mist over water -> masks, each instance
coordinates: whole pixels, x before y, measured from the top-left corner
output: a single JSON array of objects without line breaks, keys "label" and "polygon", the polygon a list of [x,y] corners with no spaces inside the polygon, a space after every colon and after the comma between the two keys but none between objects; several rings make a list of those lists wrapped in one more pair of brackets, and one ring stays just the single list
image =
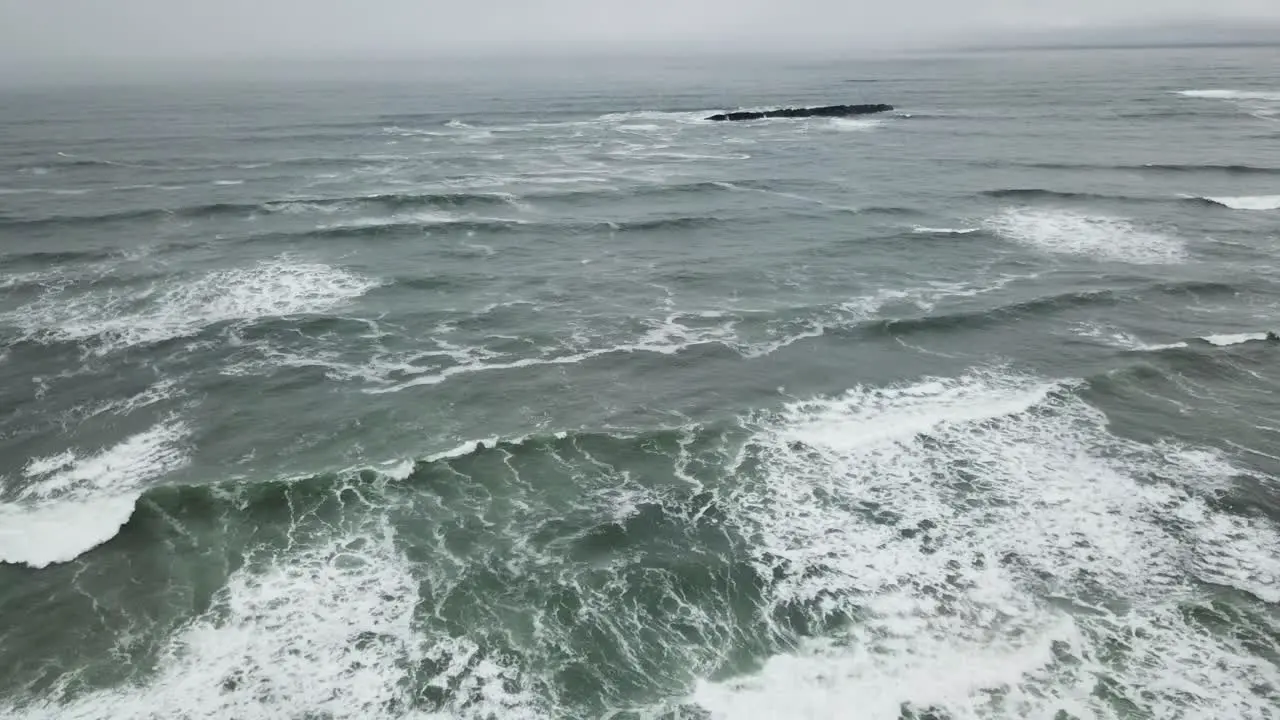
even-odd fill
[{"label": "mist over water", "polygon": [[[572,64],[360,65],[336,73],[9,89],[0,106],[0,475],[0,716],[18,718],[843,718],[1171,718],[1280,716],[1280,504],[1277,223],[1280,188],[1280,93],[1269,48],[1011,52],[861,61],[610,61],[576,73]],[[838,103],[893,103],[896,111],[870,117],[707,122],[716,111]]]}]

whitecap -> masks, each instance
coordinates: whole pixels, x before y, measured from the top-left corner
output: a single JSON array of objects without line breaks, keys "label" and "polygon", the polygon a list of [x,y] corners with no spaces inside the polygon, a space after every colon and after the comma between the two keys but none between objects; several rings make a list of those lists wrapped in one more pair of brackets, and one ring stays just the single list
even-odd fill
[{"label": "whitecap", "polygon": [[[753,469],[721,503],[727,521],[752,542],[766,620],[803,616],[810,627],[827,628],[740,677],[698,683],[692,699],[714,718],[842,718],[855,706],[860,716],[898,718],[906,708],[952,718],[1115,717],[1117,705],[1151,717],[1211,716],[1267,717],[1273,700],[1256,688],[1274,687],[1280,673],[1241,642],[1195,621],[1178,605],[1201,597],[1188,576],[1240,589],[1266,601],[1280,593],[1280,534],[1272,521],[1215,510],[1197,491],[1230,483],[1231,463],[1207,450],[1194,450],[1190,461],[1177,445],[1147,446],[1110,434],[1107,418],[1076,395],[1076,384],[992,369],[883,387],[857,387],[840,396],[796,402],[759,418],[740,464]],[[1095,692],[1102,682],[1115,704]]]},{"label": "whitecap", "polygon": [[1201,197],[1205,200],[1231,209],[1260,211],[1280,209],[1280,195],[1271,195],[1269,196]]},{"label": "whitecap", "polygon": [[129,293],[100,292],[72,295],[59,291],[48,293],[36,301],[8,314],[6,319],[24,330],[34,339],[70,342],[98,340],[97,352],[190,336],[218,323],[326,312],[345,304],[381,284],[376,280],[326,264],[299,262],[280,257],[248,267],[214,271],[190,280],[177,280]]},{"label": "whitecap", "polygon": [[1269,334],[1265,332],[1255,333],[1219,334],[1206,336],[1201,339],[1216,346],[1228,346],[1241,344],[1249,342],[1268,340]]},{"label": "whitecap", "polygon": [[920,234],[943,235],[965,235],[974,233],[980,230],[977,228],[942,228],[917,226],[913,228],[913,233]]},{"label": "whitecap", "polygon": [[[178,628],[159,651],[153,673],[117,688],[66,693],[75,677],[66,675],[44,698],[1,710],[15,720],[87,720],[164,718],[261,720],[289,717],[320,717],[338,720],[379,717],[436,717],[412,711],[424,686],[445,691],[449,699],[439,707],[440,717],[474,720],[496,717],[530,720],[545,716],[517,669],[492,656],[469,638],[418,634],[414,615],[420,601],[420,583],[384,517],[348,522],[317,537],[298,531],[285,552],[248,558],[212,599],[211,607]],[[430,669],[409,679],[414,669]]]},{"label": "whitecap", "polygon": [[835,130],[843,132],[862,132],[877,129],[883,125],[884,121],[880,119],[852,118],[834,118],[829,121],[827,126]]},{"label": "whitecap", "polygon": [[1087,256],[1100,260],[1145,264],[1180,263],[1187,259],[1186,249],[1180,239],[1166,234],[1139,228],[1126,218],[1084,214],[1068,210],[1054,209],[1010,208],[988,219],[986,224],[992,231],[1005,238],[1046,252]]},{"label": "whitecap", "polygon": [[0,562],[19,563],[38,568],[55,563],[68,562],[113,537],[131,516],[136,501],[148,483],[185,465],[189,458],[180,445],[188,432],[183,423],[168,421],[94,454],[85,455],[69,450],[48,457],[32,458],[24,470],[25,482],[15,493],[16,501],[0,504]]},{"label": "whitecap", "polygon": [[1112,347],[1129,351],[1148,352],[1183,348],[1187,347],[1187,342],[1179,341],[1167,343],[1149,343],[1124,330],[1110,326],[1090,324],[1083,324],[1076,327],[1076,333],[1080,336],[1098,340]]},{"label": "whitecap", "polygon": [[1178,91],[1177,94],[1186,97],[1204,99],[1237,100],[1280,102],[1280,92],[1270,91],[1258,91],[1223,89],[1214,89],[1210,90],[1190,90]]}]

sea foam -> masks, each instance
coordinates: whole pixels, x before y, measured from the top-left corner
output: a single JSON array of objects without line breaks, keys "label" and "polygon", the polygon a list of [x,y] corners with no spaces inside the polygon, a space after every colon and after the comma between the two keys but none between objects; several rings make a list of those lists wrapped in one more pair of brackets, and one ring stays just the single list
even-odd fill
[{"label": "sea foam", "polygon": [[246,267],[213,271],[190,279],[173,281],[131,292],[90,292],[76,295],[60,288],[9,314],[8,320],[22,328],[32,338],[44,341],[79,342],[90,341],[98,353],[195,335],[207,327],[220,323],[324,312],[343,305],[379,285],[377,280],[327,264],[299,262],[284,257]]},{"label": "sea foam", "polygon": [[746,457],[762,471],[758,481],[744,481],[724,509],[738,531],[755,539],[754,561],[764,590],[765,618],[805,617],[807,628],[823,628],[743,677],[699,683],[692,698],[714,718],[841,718],[855,707],[863,718],[900,718],[907,712],[960,719],[1030,717],[1123,717],[1123,707],[1151,717],[1269,717],[1280,672],[1236,640],[1196,622],[1181,608],[1199,598],[1196,581],[1227,585],[1269,602],[1280,592],[1280,534],[1272,521],[1215,509],[1196,489],[1230,483],[1231,463],[1171,446],[1151,447],[1110,435],[1105,417],[1077,397],[1074,382],[1058,382],[992,369],[886,387],[857,387],[840,396],[797,402],[761,420]]},{"label": "sea foam", "polygon": [[169,420],[91,455],[67,451],[57,455],[31,459],[24,470],[25,477],[12,502],[0,504],[0,562],[18,563],[38,568],[71,560],[112,538],[132,515],[135,503],[150,482],[185,465],[189,459],[182,446],[187,430],[185,424]]},{"label": "sea foam", "polygon": [[1010,208],[988,219],[986,225],[1001,236],[1046,252],[1087,256],[1102,260],[1144,264],[1179,263],[1186,261],[1187,255],[1183,242],[1175,237],[1137,227],[1132,221],[1117,217],[1084,214],[1073,211],[1056,209]]}]

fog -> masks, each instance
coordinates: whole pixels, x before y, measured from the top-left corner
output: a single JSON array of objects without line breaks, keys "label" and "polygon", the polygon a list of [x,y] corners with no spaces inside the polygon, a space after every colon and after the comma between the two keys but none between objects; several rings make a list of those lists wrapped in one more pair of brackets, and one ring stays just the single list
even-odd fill
[{"label": "fog", "polygon": [[1037,41],[1070,31],[1117,27],[1139,34],[1157,26],[1176,25],[1185,36],[1210,25],[1244,27],[1280,22],[1280,3],[1275,0],[1081,0],[1053,3],[1034,0],[721,0],[220,0],[0,0],[0,64],[52,62],[89,65],[103,61],[265,57],[302,58],[552,54],[604,52],[721,52],[747,49],[848,51],[978,44],[1033,36]]}]

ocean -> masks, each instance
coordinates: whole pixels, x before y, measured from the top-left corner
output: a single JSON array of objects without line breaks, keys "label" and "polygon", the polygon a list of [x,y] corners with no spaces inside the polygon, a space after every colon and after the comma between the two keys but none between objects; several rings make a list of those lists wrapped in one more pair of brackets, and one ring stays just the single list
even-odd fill
[{"label": "ocean", "polygon": [[[313,71],[11,86],[0,93],[0,718],[37,719],[654,718],[1047,718],[1280,718],[1280,340],[1280,186],[1280,51],[1271,47],[996,52],[854,60],[720,59],[357,64]],[[885,115],[714,123],[704,117],[727,109],[889,102]]]}]

